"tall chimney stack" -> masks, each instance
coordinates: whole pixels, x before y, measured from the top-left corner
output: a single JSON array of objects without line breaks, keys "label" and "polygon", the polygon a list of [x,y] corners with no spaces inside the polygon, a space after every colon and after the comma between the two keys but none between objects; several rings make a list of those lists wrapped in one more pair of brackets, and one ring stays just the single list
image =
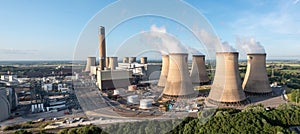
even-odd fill
[{"label": "tall chimney stack", "polygon": [[158,83],[157,87],[158,86],[161,87],[165,87],[165,82],[166,84],[169,68],[169,55],[162,55],[162,68],[160,76]]},{"label": "tall chimney stack", "polygon": [[88,57],[87,60],[85,71],[86,72],[90,72],[90,70],[91,66],[95,66],[96,64],[96,57]]},{"label": "tall chimney stack", "polygon": [[238,68],[238,53],[236,52],[217,52],[216,57],[216,70],[214,80],[208,97],[208,101],[214,104],[231,105],[238,105],[242,104],[247,103],[245,94],[242,88],[242,86],[240,74]]},{"label": "tall chimney stack", "polygon": [[187,59],[188,58],[188,54],[184,53],[173,53],[169,55],[169,70],[165,87],[163,91],[163,97],[166,98],[187,98],[196,96],[191,80],[189,74]]},{"label": "tall chimney stack", "polygon": [[209,81],[208,75],[206,71],[205,60],[205,56],[203,55],[193,55],[192,60],[192,67],[190,75],[191,79],[193,84],[200,85],[210,82]]},{"label": "tall chimney stack", "polygon": [[255,54],[248,54],[247,57],[248,60],[247,65],[247,69],[243,83],[242,87],[247,94],[257,95],[262,94],[260,95],[267,94],[268,94],[272,92],[272,90],[269,84],[269,82],[266,69],[266,54],[264,53],[260,54],[259,53]]},{"label": "tall chimney stack", "polygon": [[99,53],[99,57],[100,55],[99,60],[99,66],[101,70],[104,70],[105,66],[106,53],[106,49],[105,36],[105,29],[102,25],[101,27],[100,25],[98,33],[99,39],[99,50],[100,48]]}]

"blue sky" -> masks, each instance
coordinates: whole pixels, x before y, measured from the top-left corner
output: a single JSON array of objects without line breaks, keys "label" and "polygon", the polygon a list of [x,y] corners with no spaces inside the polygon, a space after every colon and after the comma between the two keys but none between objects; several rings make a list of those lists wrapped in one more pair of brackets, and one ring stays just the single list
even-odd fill
[{"label": "blue sky", "polygon": [[[93,18],[102,9],[115,2],[112,0],[88,0],[84,1],[68,0],[18,0],[2,0],[0,4],[0,60],[65,60],[72,59],[74,51],[83,30]],[[253,37],[265,47],[269,59],[283,58],[290,59],[300,59],[300,4],[299,0],[214,0],[183,0],[187,3],[196,8],[207,20],[213,28],[217,35],[224,41],[235,47],[237,37],[242,37],[246,36]],[[133,36],[142,31],[148,31],[153,24],[159,27],[165,27],[169,33],[175,36],[183,43],[199,49],[200,51],[204,50],[200,42],[196,40],[192,33],[180,24],[171,20],[164,18],[149,16],[145,16],[132,19],[122,23],[110,32],[107,38],[108,51],[108,55],[113,55],[120,44],[125,44]],[[97,48],[95,48],[95,52],[92,53],[95,57],[97,53]],[[91,35],[95,37],[95,43],[97,40],[97,35]],[[181,10],[178,10],[179,15]]]}]

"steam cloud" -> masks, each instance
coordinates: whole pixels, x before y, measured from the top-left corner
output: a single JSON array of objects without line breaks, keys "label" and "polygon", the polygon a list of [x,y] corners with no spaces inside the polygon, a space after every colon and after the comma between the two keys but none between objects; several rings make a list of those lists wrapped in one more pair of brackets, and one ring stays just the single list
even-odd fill
[{"label": "steam cloud", "polygon": [[164,27],[157,27],[156,25],[152,25],[149,32],[143,32],[144,36],[143,37],[144,42],[145,40],[145,44],[150,45],[154,47],[158,50],[163,54],[174,53],[187,53],[187,50],[184,45],[182,45],[180,41],[178,41],[175,37],[168,34],[166,28]]},{"label": "steam cloud", "polygon": [[232,46],[230,46],[228,42],[225,42],[221,43],[221,40],[216,36],[215,36],[212,34],[203,29],[200,29],[196,27],[195,26],[194,31],[196,31],[196,33],[195,33],[197,37],[201,39],[202,43],[203,43],[207,46],[209,46],[217,52],[236,52],[236,48],[235,50]]},{"label": "steam cloud", "polygon": [[237,37],[236,42],[237,49],[241,52],[249,54],[250,53],[265,53],[265,49],[264,48],[260,43],[261,42],[256,42],[256,40],[252,37]]},{"label": "steam cloud", "polygon": [[194,48],[187,46],[187,51],[192,55],[205,55],[201,53],[201,52]]},{"label": "steam cloud", "polygon": [[235,50],[232,46],[231,47],[227,41],[223,42],[222,45],[221,50],[223,50],[218,52],[236,52],[236,48]]}]

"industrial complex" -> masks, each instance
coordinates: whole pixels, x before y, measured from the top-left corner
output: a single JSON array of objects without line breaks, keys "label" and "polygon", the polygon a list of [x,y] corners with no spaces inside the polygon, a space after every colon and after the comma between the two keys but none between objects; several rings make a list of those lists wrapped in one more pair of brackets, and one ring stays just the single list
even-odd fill
[{"label": "industrial complex", "polygon": [[[75,67],[71,68],[62,66],[57,66],[47,77],[43,74],[35,74],[43,77],[33,77],[29,74],[30,78],[18,78],[13,74],[1,75],[0,98],[0,110],[1,108],[0,121],[1,121],[29,114],[44,113],[48,116],[61,112],[65,115],[75,113],[83,113],[89,120],[93,120],[97,119],[123,122],[134,119],[160,117],[161,119],[172,118],[167,113],[176,113],[178,118],[180,113],[193,114],[205,109],[213,106],[228,107],[236,107],[240,108],[257,101],[250,96],[268,96],[272,97],[274,93],[270,85],[266,69],[266,53],[249,53],[248,58],[246,71],[244,79],[241,79],[239,68],[238,52],[216,52],[216,65],[215,69],[209,68],[204,54],[192,54],[183,52],[179,53],[165,53],[161,54],[161,62],[153,62],[147,57],[143,56],[137,57],[130,55],[122,57],[107,55],[106,49],[107,49],[105,38],[105,28],[100,25],[98,34],[99,44],[99,57],[90,55],[81,67]],[[66,119],[62,122],[75,122],[75,118]],[[56,127],[67,126],[63,123],[58,123]],[[188,60],[189,55],[193,58]]]},{"label": "industrial complex", "polygon": [[[187,107],[180,109],[186,111],[200,110],[205,104],[215,105],[225,107],[237,107],[244,106],[251,103],[250,96],[272,95],[272,90],[266,72],[266,54],[248,54],[248,58],[247,71],[243,82],[239,70],[238,58],[239,52],[216,52],[216,66],[214,78],[210,80],[208,76],[207,67],[205,61],[205,55],[199,54],[192,55],[191,63],[189,64],[188,53],[177,53],[161,54],[161,63],[149,63],[146,57],[140,57],[139,63],[136,57],[122,57],[122,61],[117,60],[121,57],[110,57],[106,55],[107,46],[105,40],[105,27],[99,26],[99,61],[97,65],[96,61],[96,57],[88,57],[86,63],[86,67],[83,74],[86,79],[94,80],[94,84],[98,87],[101,96],[113,101],[121,107],[114,107],[114,111],[125,111],[129,112],[149,109],[158,114],[159,112],[171,110],[176,107],[176,101],[187,100]],[[209,94],[204,95],[196,88],[206,86],[212,87]],[[161,72],[153,77],[152,73]]]}]

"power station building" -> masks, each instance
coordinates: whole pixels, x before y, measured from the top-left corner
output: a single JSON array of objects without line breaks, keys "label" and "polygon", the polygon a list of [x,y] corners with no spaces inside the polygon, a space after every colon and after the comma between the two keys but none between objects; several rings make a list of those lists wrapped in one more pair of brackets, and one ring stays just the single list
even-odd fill
[{"label": "power station building", "polygon": [[209,94],[208,99],[209,102],[214,104],[229,105],[238,105],[247,103],[246,97],[244,92],[242,88],[242,84],[240,74],[238,68],[238,53],[236,52],[217,52],[216,55],[216,70],[213,83]]},{"label": "power station building", "polygon": [[247,94],[254,95],[259,95],[270,94],[272,91],[269,82],[266,69],[266,54],[264,53],[258,53],[254,54],[248,54],[247,57],[248,61],[247,64],[247,68],[244,80],[242,86],[244,90]]}]

